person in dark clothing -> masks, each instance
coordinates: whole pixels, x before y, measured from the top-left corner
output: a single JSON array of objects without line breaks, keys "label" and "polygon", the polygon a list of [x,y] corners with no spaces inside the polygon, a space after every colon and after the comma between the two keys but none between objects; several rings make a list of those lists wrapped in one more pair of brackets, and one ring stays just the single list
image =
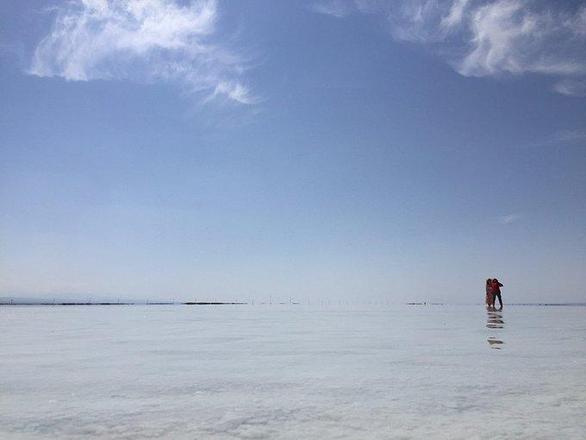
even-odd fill
[{"label": "person in dark clothing", "polygon": [[496,278],[492,280],[492,298],[493,296],[492,303],[492,304],[494,308],[495,301],[498,297],[499,304],[499,308],[502,309],[503,305],[501,295],[500,287],[503,287],[503,283],[502,285]]}]

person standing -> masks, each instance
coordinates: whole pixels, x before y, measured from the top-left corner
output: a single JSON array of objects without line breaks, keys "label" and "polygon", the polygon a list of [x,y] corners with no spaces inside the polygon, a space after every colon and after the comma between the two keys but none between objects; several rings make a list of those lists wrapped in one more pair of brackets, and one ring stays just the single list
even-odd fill
[{"label": "person standing", "polygon": [[494,308],[495,300],[498,299],[499,303],[499,309],[502,309],[503,305],[501,295],[500,287],[503,287],[503,283],[502,285],[495,277],[492,281],[491,285],[492,289],[492,298],[493,296],[492,303],[492,304]]},{"label": "person standing", "polygon": [[492,280],[487,278],[486,283],[486,296],[485,300],[487,307],[492,307],[494,303],[494,296],[492,292]]}]

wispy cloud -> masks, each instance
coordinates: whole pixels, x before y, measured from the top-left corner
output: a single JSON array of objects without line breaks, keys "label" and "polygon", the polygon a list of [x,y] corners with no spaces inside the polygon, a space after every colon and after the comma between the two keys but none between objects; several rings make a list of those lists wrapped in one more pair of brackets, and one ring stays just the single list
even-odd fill
[{"label": "wispy cloud", "polygon": [[315,3],[310,6],[310,9],[318,13],[326,15],[330,15],[339,18],[344,17],[352,13],[353,9],[353,5],[345,0],[331,0],[327,1],[322,1]]},{"label": "wispy cloud", "polygon": [[579,128],[577,129],[565,129],[557,131],[548,136],[520,146],[522,148],[530,148],[553,147],[558,148],[563,147],[586,146],[586,129]]},{"label": "wispy cloud", "polygon": [[576,79],[570,78],[568,79],[563,79],[559,81],[554,85],[553,89],[557,92],[564,95],[578,97],[586,97],[586,78]]},{"label": "wispy cloud", "polygon": [[582,144],[586,144],[586,129],[578,129],[576,130],[562,130],[556,134],[555,139],[558,142],[565,143]]},{"label": "wispy cloud", "polygon": [[218,41],[217,29],[218,9],[216,0],[200,0],[189,2],[176,2],[172,0],[68,0],[56,8],[54,21],[50,33],[37,45],[28,73],[43,77],[59,77],[72,81],[108,80],[121,79],[143,82],[164,81],[178,84],[189,92],[201,96],[204,102],[221,99],[242,104],[253,104],[257,100],[241,79],[246,69],[246,60],[228,49]]},{"label": "wispy cloud", "polygon": [[471,49],[461,62],[456,67],[461,74],[472,76],[485,76],[506,73],[518,74],[527,73],[538,73],[552,75],[586,75],[586,57],[583,50],[586,43],[586,33],[581,35],[586,27],[586,8],[573,12],[553,8],[543,9],[532,9],[530,5],[538,3],[516,0],[500,0],[470,10],[467,28],[472,32]]},{"label": "wispy cloud", "polygon": [[[375,13],[389,21],[392,36],[398,40],[428,45],[438,51],[457,72],[465,76],[487,77],[507,74],[518,75],[533,73],[551,76],[557,78],[554,90],[565,95],[586,96],[586,4],[537,0],[400,0],[392,2],[381,2],[377,0],[350,0],[344,4],[345,9],[357,12]],[[329,14],[339,18],[347,14]]]},{"label": "wispy cloud", "polygon": [[519,214],[513,213],[507,215],[499,216],[497,219],[498,223],[502,225],[506,225],[511,224],[518,221],[521,217],[521,215]]}]

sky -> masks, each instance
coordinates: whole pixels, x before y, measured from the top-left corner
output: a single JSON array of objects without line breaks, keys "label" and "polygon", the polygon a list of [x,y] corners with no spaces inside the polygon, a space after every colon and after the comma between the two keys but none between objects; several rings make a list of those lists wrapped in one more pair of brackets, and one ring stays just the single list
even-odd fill
[{"label": "sky", "polygon": [[53,296],[147,299],[277,299],[405,302],[413,300],[466,303],[483,301],[485,278],[496,277],[503,283],[504,302],[586,302],[586,2],[576,1],[505,0],[405,1],[179,1],[35,0],[0,4],[0,296],[17,298]]}]

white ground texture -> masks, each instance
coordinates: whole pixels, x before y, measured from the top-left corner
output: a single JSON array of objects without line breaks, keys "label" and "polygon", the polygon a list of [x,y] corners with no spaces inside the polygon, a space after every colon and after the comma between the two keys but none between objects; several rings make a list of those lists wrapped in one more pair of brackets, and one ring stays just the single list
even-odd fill
[{"label": "white ground texture", "polygon": [[63,307],[9,306],[0,308],[0,439],[284,439],[586,439],[586,307],[507,307],[501,314],[489,314],[480,306],[401,306],[372,309],[266,305],[260,306],[119,306]]}]

